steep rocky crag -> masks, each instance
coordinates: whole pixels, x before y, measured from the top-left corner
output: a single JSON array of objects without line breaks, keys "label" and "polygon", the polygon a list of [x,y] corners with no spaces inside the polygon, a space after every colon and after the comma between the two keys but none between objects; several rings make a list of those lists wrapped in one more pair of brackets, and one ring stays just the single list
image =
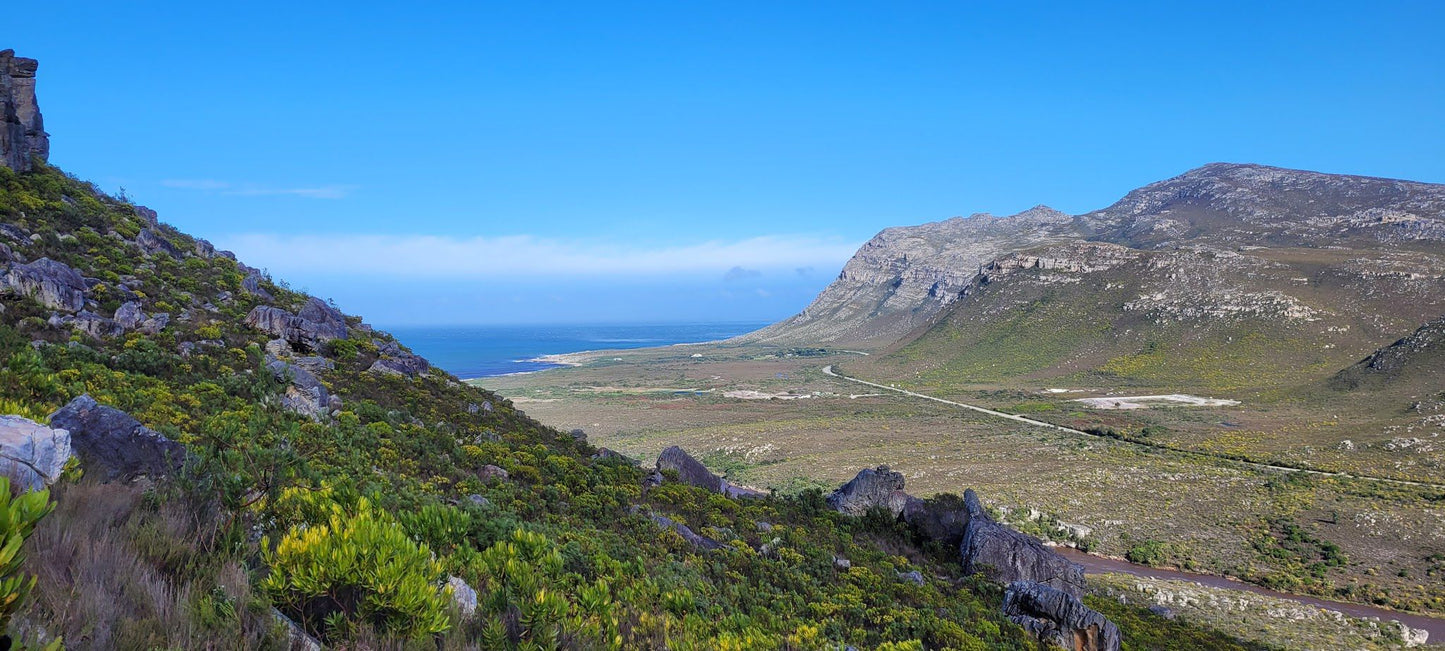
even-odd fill
[{"label": "steep rocky crag", "polygon": [[0,164],[17,171],[26,171],[32,168],[34,161],[47,162],[49,153],[49,141],[39,109],[35,90],[38,62],[34,59],[15,56],[13,50],[0,50]]}]

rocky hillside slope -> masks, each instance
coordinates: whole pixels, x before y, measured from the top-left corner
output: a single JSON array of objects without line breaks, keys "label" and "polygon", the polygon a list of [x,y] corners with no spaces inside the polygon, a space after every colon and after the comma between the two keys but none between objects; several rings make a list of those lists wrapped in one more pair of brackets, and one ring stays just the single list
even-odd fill
[{"label": "rocky hillside slope", "polygon": [[1174,257],[1187,271],[1172,264],[1149,270],[1151,291],[1131,298],[1136,308],[1151,304],[1163,313],[1196,313],[1203,318],[1213,309],[1196,304],[1203,300],[1226,312],[1234,310],[1225,294],[1242,296],[1241,310],[1254,311],[1253,303],[1270,302],[1291,315],[1305,311],[1365,317],[1366,311],[1346,297],[1303,302],[1300,291],[1285,291],[1241,276],[1232,287],[1195,287],[1208,276],[1228,275],[1240,268],[1279,270],[1292,265],[1302,286],[1353,284],[1367,297],[1383,291],[1416,302],[1415,309],[1387,309],[1368,338],[1412,328],[1440,314],[1439,270],[1445,237],[1445,186],[1367,177],[1324,174],[1254,165],[1212,164],[1133,191],[1106,209],[1071,217],[1041,207],[1004,219],[984,215],[883,231],[850,259],[839,278],[799,315],[748,336],[745,341],[868,347],[884,347],[924,327],[946,310],[958,310],[960,297],[989,275],[989,266],[1017,264],[1005,258],[1066,242],[1105,242],[1140,251],[1188,251]]},{"label": "rocky hillside slope", "polygon": [[1229,638],[1132,609],[1149,624],[1119,628],[1079,600],[1078,568],[1029,537],[996,523],[975,496],[923,502],[903,494],[901,475],[868,470],[829,500],[816,490],[786,497],[735,490],[678,449],[652,470],[589,444],[584,434],[544,428],[497,395],[459,382],[391,337],[318,297],[306,295],[165,224],[152,211],[59,172],[32,146],[25,166],[0,165],[0,468],[24,487],[49,486],[58,506],[29,534],[23,571],[39,579],[31,595],[0,616],[3,632],[30,646],[62,640],[67,648],[440,648],[896,649],[1032,649],[1049,640],[1077,649],[1160,648],[1245,648]]}]

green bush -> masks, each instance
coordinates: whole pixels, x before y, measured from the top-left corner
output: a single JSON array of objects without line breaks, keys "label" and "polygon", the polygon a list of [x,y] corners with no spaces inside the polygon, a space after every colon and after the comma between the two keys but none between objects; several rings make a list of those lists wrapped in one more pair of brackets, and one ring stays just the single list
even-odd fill
[{"label": "green bush", "polygon": [[407,637],[439,634],[450,628],[447,612],[450,596],[439,587],[443,569],[426,546],[413,541],[396,521],[372,507],[368,499],[360,498],[352,511],[334,504],[326,524],[293,526],[272,551],[267,544],[263,557],[271,572],[260,585],[283,612],[299,621],[304,628],[325,638],[350,621],[362,621],[384,633]]},{"label": "green bush", "polygon": [[12,497],[9,477],[0,476],[0,631],[8,630],[11,618],[25,603],[30,593],[36,586],[37,578],[20,572],[24,559],[22,548],[26,539],[33,531],[39,520],[52,511],[55,505],[49,500],[49,490],[33,491],[17,497]]}]

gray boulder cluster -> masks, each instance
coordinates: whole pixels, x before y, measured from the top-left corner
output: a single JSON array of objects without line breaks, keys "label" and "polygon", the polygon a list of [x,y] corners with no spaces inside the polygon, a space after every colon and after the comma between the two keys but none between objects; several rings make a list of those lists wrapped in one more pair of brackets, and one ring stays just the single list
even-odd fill
[{"label": "gray boulder cluster", "polygon": [[324,343],[337,339],[343,339],[348,335],[344,314],[319,299],[312,296],[296,314],[275,306],[261,305],[252,309],[245,319],[245,323],[249,326],[285,340],[289,344],[299,350],[308,351],[318,351]]},{"label": "gray boulder cluster", "polygon": [[0,50],[0,164],[19,172],[28,171],[36,160],[43,162],[48,161],[49,147],[48,134],[44,131],[43,118],[39,110],[35,89],[38,62],[34,59],[14,56],[14,50]]},{"label": "gray boulder cluster", "polygon": [[[75,268],[45,257],[31,262],[21,262],[5,245],[0,245],[0,262],[7,264],[0,276],[0,293],[30,297],[45,307],[56,311],[48,321],[51,326],[72,328],[97,339],[117,336],[134,329],[150,334],[158,333],[169,324],[170,318],[168,314],[147,315],[138,300],[128,300],[117,309],[113,317],[105,317],[87,308],[94,305],[87,297],[87,291],[99,281],[83,277]],[[134,297],[133,293],[122,284],[116,290],[124,297]]]},{"label": "gray boulder cluster", "polygon": [[71,457],[78,457],[87,476],[106,481],[127,481],[142,477],[159,477],[176,473],[185,461],[186,453],[184,446],[146,427],[123,411],[99,404],[87,394],[76,398],[49,416],[49,427],[16,415],[0,416],[0,474],[9,477],[15,490],[38,490],[57,482]]},{"label": "gray boulder cluster", "polygon": [[1083,568],[1049,549],[1039,540],[994,521],[972,489],[966,491],[961,503],[952,495],[923,501],[904,492],[904,477],[884,466],[865,470],[827,497],[828,506],[841,513],[856,517],[880,508],[909,523],[922,537],[959,551],[959,561],[967,574],[977,574],[1009,586],[1003,612],[1043,642],[1078,651],[1115,651],[1120,648],[1121,636],[1116,626],[1081,602],[1085,584]]}]

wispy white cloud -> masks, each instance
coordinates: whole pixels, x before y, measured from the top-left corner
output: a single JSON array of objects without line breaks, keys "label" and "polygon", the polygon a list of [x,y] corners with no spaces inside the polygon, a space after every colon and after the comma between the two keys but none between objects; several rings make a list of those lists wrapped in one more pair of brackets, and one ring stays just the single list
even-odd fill
[{"label": "wispy white cloud", "polygon": [[761,271],[754,269],[748,269],[741,266],[734,266],[724,273],[723,280],[731,282],[745,280],[758,277],[762,275]]},{"label": "wispy white cloud", "polygon": [[220,193],[224,195],[241,196],[293,196],[317,199],[343,199],[358,187],[354,185],[336,184],[302,187],[277,187],[254,184],[237,184],[211,179],[167,179],[160,182],[165,187]]},{"label": "wispy white cloud", "polygon": [[225,189],[231,187],[228,183],[211,179],[168,179],[160,181],[162,186],[171,188],[216,191]]},{"label": "wispy white cloud", "polygon": [[679,245],[637,246],[598,240],[563,240],[526,236],[456,238],[447,236],[309,235],[246,234],[218,238],[218,245],[235,251],[244,262],[279,273],[332,273],[353,275],[455,278],[474,277],[523,277],[656,276],[667,274],[688,274],[754,277],[769,272],[790,275],[800,266],[839,268],[854,252],[860,243],[813,236],[775,235],[728,241],[711,241]]}]

